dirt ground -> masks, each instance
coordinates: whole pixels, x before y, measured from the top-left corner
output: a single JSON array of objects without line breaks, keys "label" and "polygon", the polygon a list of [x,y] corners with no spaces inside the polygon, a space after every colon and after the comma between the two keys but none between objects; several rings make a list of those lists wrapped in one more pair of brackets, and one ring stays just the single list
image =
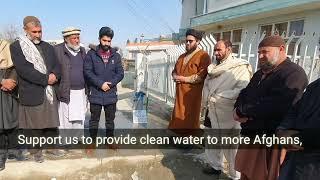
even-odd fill
[{"label": "dirt ground", "polygon": [[[117,151],[102,149],[98,149],[93,156],[87,156],[83,150],[70,150],[67,155],[61,158],[53,157],[49,155],[45,155],[45,162],[41,163],[34,162],[30,156],[30,160],[19,162],[10,159],[6,165],[6,169],[0,172],[0,180],[71,180],[75,179],[84,180],[205,180],[226,179],[226,175],[222,174],[220,177],[214,176],[209,176],[202,173],[203,161],[203,149],[184,150],[172,149],[161,149],[151,150],[137,149],[131,150],[121,149]],[[119,98],[117,105],[118,111],[116,115],[116,128],[133,128],[136,126],[132,124],[132,99],[133,91],[129,89],[120,89]],[[149,99],[148,124],[147,128],[166,128],[169,120],[172,108],[159,100],[153,99]],[[102,115],[100,125],[104,125]]]},{"label": "dirt ground", "polygon": [[7,180],[15,179],[24,180],[34,179],[41,180],[71,180],[75,179],[88,180],[145,180],[205,180],[226,179],[226,175],[219,176],[221,177],[204,175],[201,171],[204,164],[201,156],[202,150],[188,150],[190,151],[171,149],[164,150],[120,150],[116,151],[108,150],[97,150],[95,155],[88,157],[83,157],[84,155],[83,151],[79,150],[70,151],[68,155],[62,158],[53,158],[47,155],[45,159],[50,159],[40,164],[29,160],[19,164],[12,161],[7,162],[7,170],[3,172],[0,172],[0,180]]}]

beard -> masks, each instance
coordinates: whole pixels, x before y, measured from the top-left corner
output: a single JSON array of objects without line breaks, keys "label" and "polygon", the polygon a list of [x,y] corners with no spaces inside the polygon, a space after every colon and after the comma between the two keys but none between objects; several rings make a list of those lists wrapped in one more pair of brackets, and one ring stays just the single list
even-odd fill
[{"label": "beard", "polygon": [[75,52],[79,52],[80,50],[80,45],[72,45],[71,43],[67,42],[66,44],[68,48],[69,48],[73,51]]},{"label": "beard", "polygon": [[33,42],[33,43],[37,45],[40,44],[41,40],[41,38],[33,38],[27,33],[26,35],[29,40]]},{"label": "beard", "polygon": [[104,45],[100,44],[100,46],[104,51],[108,51],[111,47],[108,45]]},{"label": "beard", "polygon": [[227,54],[226,53],[224,54],[220,55],[222,56],[217,56],[215,57],[217,62],[220,63],[227,58]]},{"label": "beard", "polygon": [[190,44],[188,48],[186,45],[186,49],[185,47],[187,53],[189,54],[193,52],[193,51],[197,49],[197,46],[190,46]]},{"label": "beard", "polygon": [[264,61],[261,61],[260,59],[259,67],[264,71],[269,71],[275,68],[279,59],[280,50],[276,50],[272,58],[270,59],[264,59]]}]

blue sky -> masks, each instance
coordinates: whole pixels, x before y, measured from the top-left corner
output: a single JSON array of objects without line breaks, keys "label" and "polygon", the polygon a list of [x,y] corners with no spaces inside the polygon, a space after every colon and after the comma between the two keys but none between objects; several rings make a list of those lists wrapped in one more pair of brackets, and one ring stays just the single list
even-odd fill
[{"label": "blue sky", "polygon": [[22,29],[22,21],[25,16],[30,15],[37,16],[41,21],[43,28],[43,39],[61,39],[61,32],[65,27],[72,26],[78,27],[82,30],[81,39],[84,44],[93,43],[97,43],[98,32],[101,26],[108,26],[114,29],[115,35],[113,41],[113,45],[124,46],[128,38],[132,41],[135,37],[139,37],[143,33],[147,39],[157,37],[161,34],[171,34],[173,29],[177,33],[180,25],[181,9],[181,0],[94,0],[90,1],[78,0],[55,0],[51,1],[31,0],[23,1],[15,0],[1,1],[0,31],[11,25],[17,26],[20,29]]}]

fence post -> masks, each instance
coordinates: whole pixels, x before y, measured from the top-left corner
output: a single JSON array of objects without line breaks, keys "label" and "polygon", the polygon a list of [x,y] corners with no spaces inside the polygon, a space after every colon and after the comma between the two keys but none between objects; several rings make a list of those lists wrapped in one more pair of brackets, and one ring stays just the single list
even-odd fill
[{"label": "fence post", "polygon": [[295,58],[298,58],[298,54],[297,56],[298,52],[298,48],[300,44],[302,41],[303,40],[305,39],[305,33],[303,33],[303,34],[298,40],[295,44],[293,55],[292,59],[293,57],[293,62],[296,63],[297,63],[297,59]]},{"label": "fence post", "polygon": [[312,64],[310,70],[309,78],[309,82],[311,82],[313,74],[313,69],[315,65],[316,61],[317,58],[316,58],[318,47],[319,46],[315,46],[314,53],[312,57]]},{"label": "fence post", "polygon": [[207,40],[210,46],[211,46],[210,53],[209,51],[210,54],[209,53],[211,61],[212,62],[213,62],[214,48],[214,47],[217,42],[211,34],[210,33],[208,37],[207,35]]}]

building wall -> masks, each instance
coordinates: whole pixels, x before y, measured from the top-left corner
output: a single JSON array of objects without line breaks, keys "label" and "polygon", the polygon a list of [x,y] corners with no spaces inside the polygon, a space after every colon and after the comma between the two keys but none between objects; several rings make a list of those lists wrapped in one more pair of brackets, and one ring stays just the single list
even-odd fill
[{"label": "building wall", "polygon": [[208,13],[217,11],[225,9],[232,7],[237,6],[248,3],[256,1],[257,0],[207,0]]},{"label": "building wall", "polygon": [[[311,56],[316,52],[319,56],[320,37],[319,33],[320,23],[318,20],[320,17],[320,12],[315,10],[313,11],[289,14],[284,16],[270,17],[263,19],[255,20],[242,23],[229,25],[219,31],[225,31],[235,29],[243,29],[242,34],[243,52],[247,52],[249,47],[248,45],[253,38],[252,45],[253,49],[250,51],[253,53],[257,53],[258,40],[260,36],[261,29],[261,25],[280,23],[284,22],[288,22],[298,20],[304,20],[304,26],[303,30],[306,34],[305,40],[302,41],[298,54],[302,55],[305,51],[308,44],[307,54]],[[293,56],[293,48],[295,43],[293,42],[289,47],[288,54]],[[255,58],[251,58],[250,61],[253,68],[255,64]],[[213,29],[208,31],[208,33],[216,32],[218,29]],[[315,46],[318,46],[318,50],[314,49]],[[307,64],[310,65],[311,61],[307,61]],[[312,34],[315,33],[315,36]]]},{"label": "building wall", "polygon": [[[300,6],[296,6],[296,8],[290,10],[280,11],[275,11],[275,13],[269,13],[265,19],[262,15],[258,16],[246,17],[240,18],[239,21],[220,22],[215,24],[211,24],[204,26],[196,26],[193,28],[198,28],[206,31],[206,33],[224,32],[229,30],[242,29],[242,39],[244,44],[247,44],[251,37],[256,36],[254,35],[260,36],[260,29],[261,25],[280,23],[282,22],[298,20],[300,19],[304,20],[304,26],[303,31],[309,34],[315,32],[319,34],[320,24],[319,17],[320,19],[320,12],[318,8],[313,10],[300,10],[300,12],[297,12]],[[208,13],[218,11],[245,4],[254,2],[257,0],[196,0],[199,1],[203,1],[207,2],[207,8]],[[183,11],[182,9],[183,15],[181,21],[181,29],[190,27],[190,18],[195,17],[196,5],[195,1],[184,0],[182,5]],[[319,38],[306,37],[310,39],[309,42],[309,46],[319,45]],[[257,46],[257,42],[253,42],[253,46]],[[303,47],[299,50],[303,52]],[[305,45],[302,43],[302,47]],[[318,5],[315,6],[318,7]]]},{"label": "building wall", "polygon": [[185,29],[189,27],[190,27],[190,21],[191,17],[195,16],[195,4],[196,4],[195,0],[183,0],[182,5],[182,13],[180,25],[180,29]]}]

